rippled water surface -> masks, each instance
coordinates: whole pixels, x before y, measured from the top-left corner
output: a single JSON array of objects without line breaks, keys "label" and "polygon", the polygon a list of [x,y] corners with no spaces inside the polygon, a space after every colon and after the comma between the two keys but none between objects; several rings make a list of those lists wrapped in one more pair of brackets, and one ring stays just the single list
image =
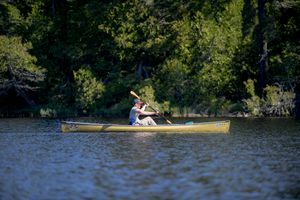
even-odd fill
[{"label": "rippled water surface", "polygon": [[[293,119],[231,119],[231,130],[229,134],[175,133],[61,133],[59,127],[59,120],[29,119],[0,119],[0,199],[146,199],[268,199],[272,200],[281,199],[300,199],[300,121]],[[191,119],[195,122],[214,120],[212,119]],[[76,119],[80,121],[89,121],[94,122],[99,119]],[[182,123],[187,120],[177,120]]]}]

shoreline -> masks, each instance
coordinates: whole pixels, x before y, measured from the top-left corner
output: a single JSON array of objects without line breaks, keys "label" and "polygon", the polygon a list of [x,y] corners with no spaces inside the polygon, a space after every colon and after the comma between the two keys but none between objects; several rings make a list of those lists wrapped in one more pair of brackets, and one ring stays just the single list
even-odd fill
[{"label": "shoreline", "polygon": [[[285,119],[292,118],[299,119],[299,117],[295,116],[253,116],[247,113],[244,115],[240,113],[236,114],[235,113],[231,114],[221,115],[213,115],[201,114],[189,113],[191,114],[180,115],[178,114],[170,116],[166,116],[166,118],[171,119],[188,118],[192,119],[195,118],[230,118],[234,119],[237,118],[254,119],[258,118],[265,119],[271,119],[273,118],[278,119],[282,118]],[[31,114],[27,115],[26,114],[22,115],[15,115],[1,116],[0,114],[0,119],[14,119],[20,118],[20,119],[24,118],[35,119],[57,119],[78,118],[97,118],[110,119],[114,118],[117,119],[128,118],[125,116],[110,116],[90,115],[78,115],[62,116],[48,117],[50,116],[45,117],[37,115]],[[159,118],[161,117],[156,117]]]}]

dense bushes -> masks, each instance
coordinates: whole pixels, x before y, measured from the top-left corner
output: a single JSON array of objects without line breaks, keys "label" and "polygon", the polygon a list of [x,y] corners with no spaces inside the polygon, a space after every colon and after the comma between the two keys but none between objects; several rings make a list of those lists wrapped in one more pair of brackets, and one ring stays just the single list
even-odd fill
[{"label": "dense bushes", "polygon": [[259,97],[255,94],[254,89],[254,81],[252,80],[248,80],[246,84],[245,84],[251,97],[248,99],[244,100],[245,103],[251,114],[255,116],[290,116],[293,114],[293,110],[295,106],[294,99],[295,101],[295,93],[291,91],[284,91],[283,86],[278,84],[271,86],[268,85],[264,90],[264,97],[262,98]]},{"label": "dense bushes", "polygon": [[83,114],[94,112],[97,104],[101,98],[104,92],[105,88],[102,82],[102,81],[97,80],[96,78],[88,68],[80,68],[78,71],[74,72],[75,86],[75,105],[79,111],[80,110]]},{"label": "dense bushes", "polygon": [[204,0],[144,1],[54,1],[50,3],[44,0],[26,0],[22,1],[0,1],[0,74],[0,115],[12,113],[33,112],[42,116],[79,116],[84,115],[127,116],[132,102],[129,91],[133,89],[155,107],[166,112],[180,115],[190,113],[214,116],[241,113],[249,111],[254,116],[289,116],[294,114],[295,93],[299,99],[300,55],[299,36],[300,9],[296,1],[265,1],[262,8],[258,10],[258,1],[233,0],[219,1]]}]

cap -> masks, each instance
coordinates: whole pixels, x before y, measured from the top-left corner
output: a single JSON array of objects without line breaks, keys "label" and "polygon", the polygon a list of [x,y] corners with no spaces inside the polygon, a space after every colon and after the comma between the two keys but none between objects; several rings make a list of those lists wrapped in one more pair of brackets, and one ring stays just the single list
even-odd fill
[{"label": "cap", "polygon": [[134,99],[134,103],[133,101],[134,104],[140,103],[144,103],[139,99]]}]

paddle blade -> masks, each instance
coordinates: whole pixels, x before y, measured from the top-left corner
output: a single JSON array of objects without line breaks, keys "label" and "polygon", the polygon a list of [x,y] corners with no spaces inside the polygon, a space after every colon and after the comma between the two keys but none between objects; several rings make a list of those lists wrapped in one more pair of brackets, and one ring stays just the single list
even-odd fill
[{"label": "paddle blade", "polygon": [[131,91],[130,90],[130,94],[134,97],[138,99],[140,99],[140,98],[135,92]]},{"label": "paddle blade", "polygon": [[171,125],[172,123],[172,122],[166,119],[166,122]]},{"label": "paddle blade", "polygon": [[189,121],[184,123],[187,125],[191,125],[195,123],[193,121]]}]

